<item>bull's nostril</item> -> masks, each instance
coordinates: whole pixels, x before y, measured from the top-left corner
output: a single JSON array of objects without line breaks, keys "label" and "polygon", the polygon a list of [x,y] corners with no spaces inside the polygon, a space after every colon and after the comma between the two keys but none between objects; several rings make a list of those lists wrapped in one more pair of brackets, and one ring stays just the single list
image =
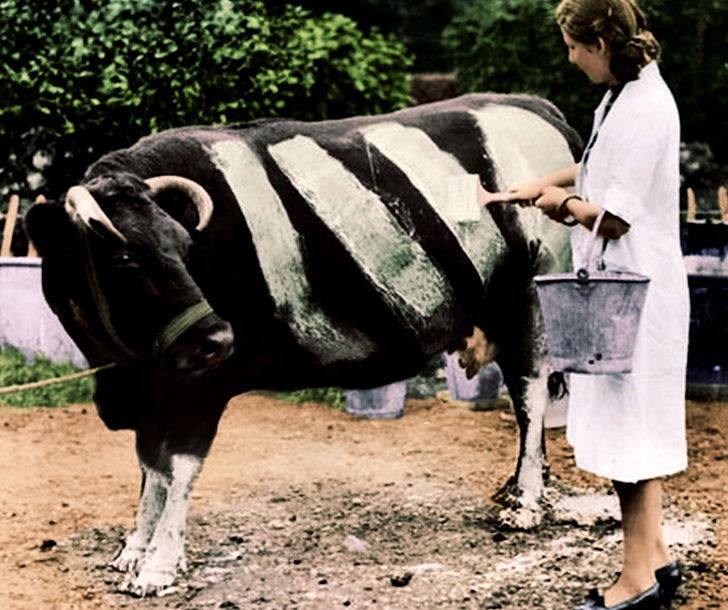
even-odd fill
[{"label": "bull's nostril", "polygon": [[218,341],[207,340],[202,342],[200,351],[201,355],[206,358],[210,359],[214,358],[223,347]]},{"label": "bull's nostril", "polygon": [[201,355],[207,359],[224,358],[231,353],[233,345],[233,335],[231,330],[226,328],[215,332],[206,337],[201,343],[200,348]]},{"label": "bull's nostril", "polygon": [[196,326],[185,331],[162,355],[162,366],[171,370],[184,371],[201,371],[209,367],[214,367],[230,358],[234,352],[234,333],[230,324],[219,320],[213,320],[208,318]]}]

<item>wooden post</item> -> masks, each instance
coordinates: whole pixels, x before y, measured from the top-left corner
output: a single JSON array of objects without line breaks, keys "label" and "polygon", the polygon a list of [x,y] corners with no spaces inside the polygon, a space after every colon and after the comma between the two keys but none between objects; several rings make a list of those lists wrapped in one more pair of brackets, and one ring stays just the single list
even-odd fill
[{"label": "wooden post", "polygon": [[718,190],[718,196],[719,206],[722,212],[722,223],[728,223],[728,193],[725,186],[721,186]]},{"label": "wooden post", "polygon": [[17,220],[20,199],[18,195],[13,195],[10,199],[9,208],[5,220],[2,243],[0,247],[0,257],[7,257],[11,256],[11,246],[14,228]]},{"label": "wooden post", "polygon": [[694,221],[696,214],[696,201],[695,194],[692,188],[687,188],[687,215],[686,217],[687,221]]}]

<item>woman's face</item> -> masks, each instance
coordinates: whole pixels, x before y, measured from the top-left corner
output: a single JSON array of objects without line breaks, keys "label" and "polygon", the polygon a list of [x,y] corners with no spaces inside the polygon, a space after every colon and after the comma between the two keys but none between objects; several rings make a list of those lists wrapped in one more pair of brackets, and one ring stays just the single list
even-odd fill
[{"label": "woman's face", "polygon": [[616,85],[617,81],[610,71],[609,64],[609,55],[605,43],[600,39],[599,43],[594,45],[586,45],[576,41],[562,29],[562,37],[568,49],[568,57],[569,61],[579,67],[593,83],[599,84]]}]

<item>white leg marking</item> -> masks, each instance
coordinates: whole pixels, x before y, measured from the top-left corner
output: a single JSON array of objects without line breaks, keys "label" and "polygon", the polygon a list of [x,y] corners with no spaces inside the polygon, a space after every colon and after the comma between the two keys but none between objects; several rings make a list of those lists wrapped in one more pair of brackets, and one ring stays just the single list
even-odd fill
[{"label": "white leg marking", "polygon": [[455,236],[478,272],[483,283],[487,283],[498,256],[506,246],[503,237],[489,213],[482,213],[480,222],[457,222],[457,210],[448,197],[448,178],[468,174],[454,156],[441,150],[423,130],[394,123],[386,123],[363,129],[362,132],[367,142],[378,150],[401,170],[421,193]]},{"label": "white leg marking", "polygon": [[504,509],[499,516],[504,524],[517,529],[531,529],[541,522],[543,510],[541,505],[545,489],[543,477],[544,454],[542,448],[542,435],[545,410],[549,401],[548,382],[548,368],[544,363],[537,378],[524,380],[526,387],[522,401],[523,402],[524,416],[528,422],[523,451],[520,457],[520,466],[516,483],[519,494],[517,507]]},{"label": "white leg marking", "polygon": [[270,183],[264,169],[254,152],[244,142],[230,140],[213,143],[210,148],[210,157],[223,174],[238,202],[252,235],[261,269],[276,307],[278,317],[287,323],[301,345],[319,356],[324,364],[344,358],[363,359],[373,351],[371,341],[360,332],[331,320],[312,301],[299,238],[278,195]]},{"label": "white leg marking", "polygon": [[152,537],[155,527],[164,507],[167,496],[167,482],[161,474],[142,465],[143,475],[143,486],[136,518],[136,527],[127,538],[123,549],[112,564],[114,568],[125,572],[136,573],[144,557],[148,543]]},{"label": "white leg marking", "polygon": [[[432,333],[432,317],[434,312],[449,301],[450,286],[420,245],[404,231],[376,193],[368,190],[346,167],[310,138],[301,135],[269,147],[269,152],[289,179],[320,218],[338,238],[381,297],[402,320],[420,336]],[[442,329],[434,329],[438,335]]]},{"label": "white leg marking", "polygon": [[147,545],[145,556],[137,576],[129,579],[125,585],[125,589],[136,595],[143,596],[150,594],[159,594],[172,585],[181,572],[186,571],[185,544],[186,521],[189,503],[189,496],[194,482],[202,467],[203,459],[190,455],[174,455],[171,460],[172,477],[166,484],[166,502],[157,522],[152,536]]},{"label": "white leg marking", "polygon": [[523,407],[529,423],[525,440],[524,452],[521,458],[521,466],[517,483],[519,488],[522,492],[521,501],[524,507],[536,507],[543,496],[544,488],[543,473],[544,457],[542,447],[543,422],[546,409],[549,402],[548,379],[548,370],[546,366],[541,366],[538,378],[526,380],[527,387],[524,393]]}]

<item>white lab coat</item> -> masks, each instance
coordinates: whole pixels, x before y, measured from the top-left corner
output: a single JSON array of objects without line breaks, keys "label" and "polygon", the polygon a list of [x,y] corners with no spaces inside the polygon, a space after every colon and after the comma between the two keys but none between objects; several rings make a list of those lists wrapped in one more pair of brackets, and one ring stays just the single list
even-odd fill
[{"label": "white lab coat", "polygon": [[[595,127],[600,131],[577,181],[577,192],[630,224],[630,230],[620,239],[608,242],[604,256],[607,269],[623,269],[649,276],[650,284],[636,341],[633,372],[621,375],[571,375],[567,438],[574,448],[577,466],[585,470],[616,481],[634,482],[671,474],[687,468],[685,425],[685,383],[689,321],[689,294],[679,238],[679,117],[673,97],[661,76],[657,64],[653,62],[642,68],[639,79],[626,84],[603,122],[599,125],[608,94],[595,112]],[[589,233],[579,226],[571,230],[575,268],[581,265]]]}]

